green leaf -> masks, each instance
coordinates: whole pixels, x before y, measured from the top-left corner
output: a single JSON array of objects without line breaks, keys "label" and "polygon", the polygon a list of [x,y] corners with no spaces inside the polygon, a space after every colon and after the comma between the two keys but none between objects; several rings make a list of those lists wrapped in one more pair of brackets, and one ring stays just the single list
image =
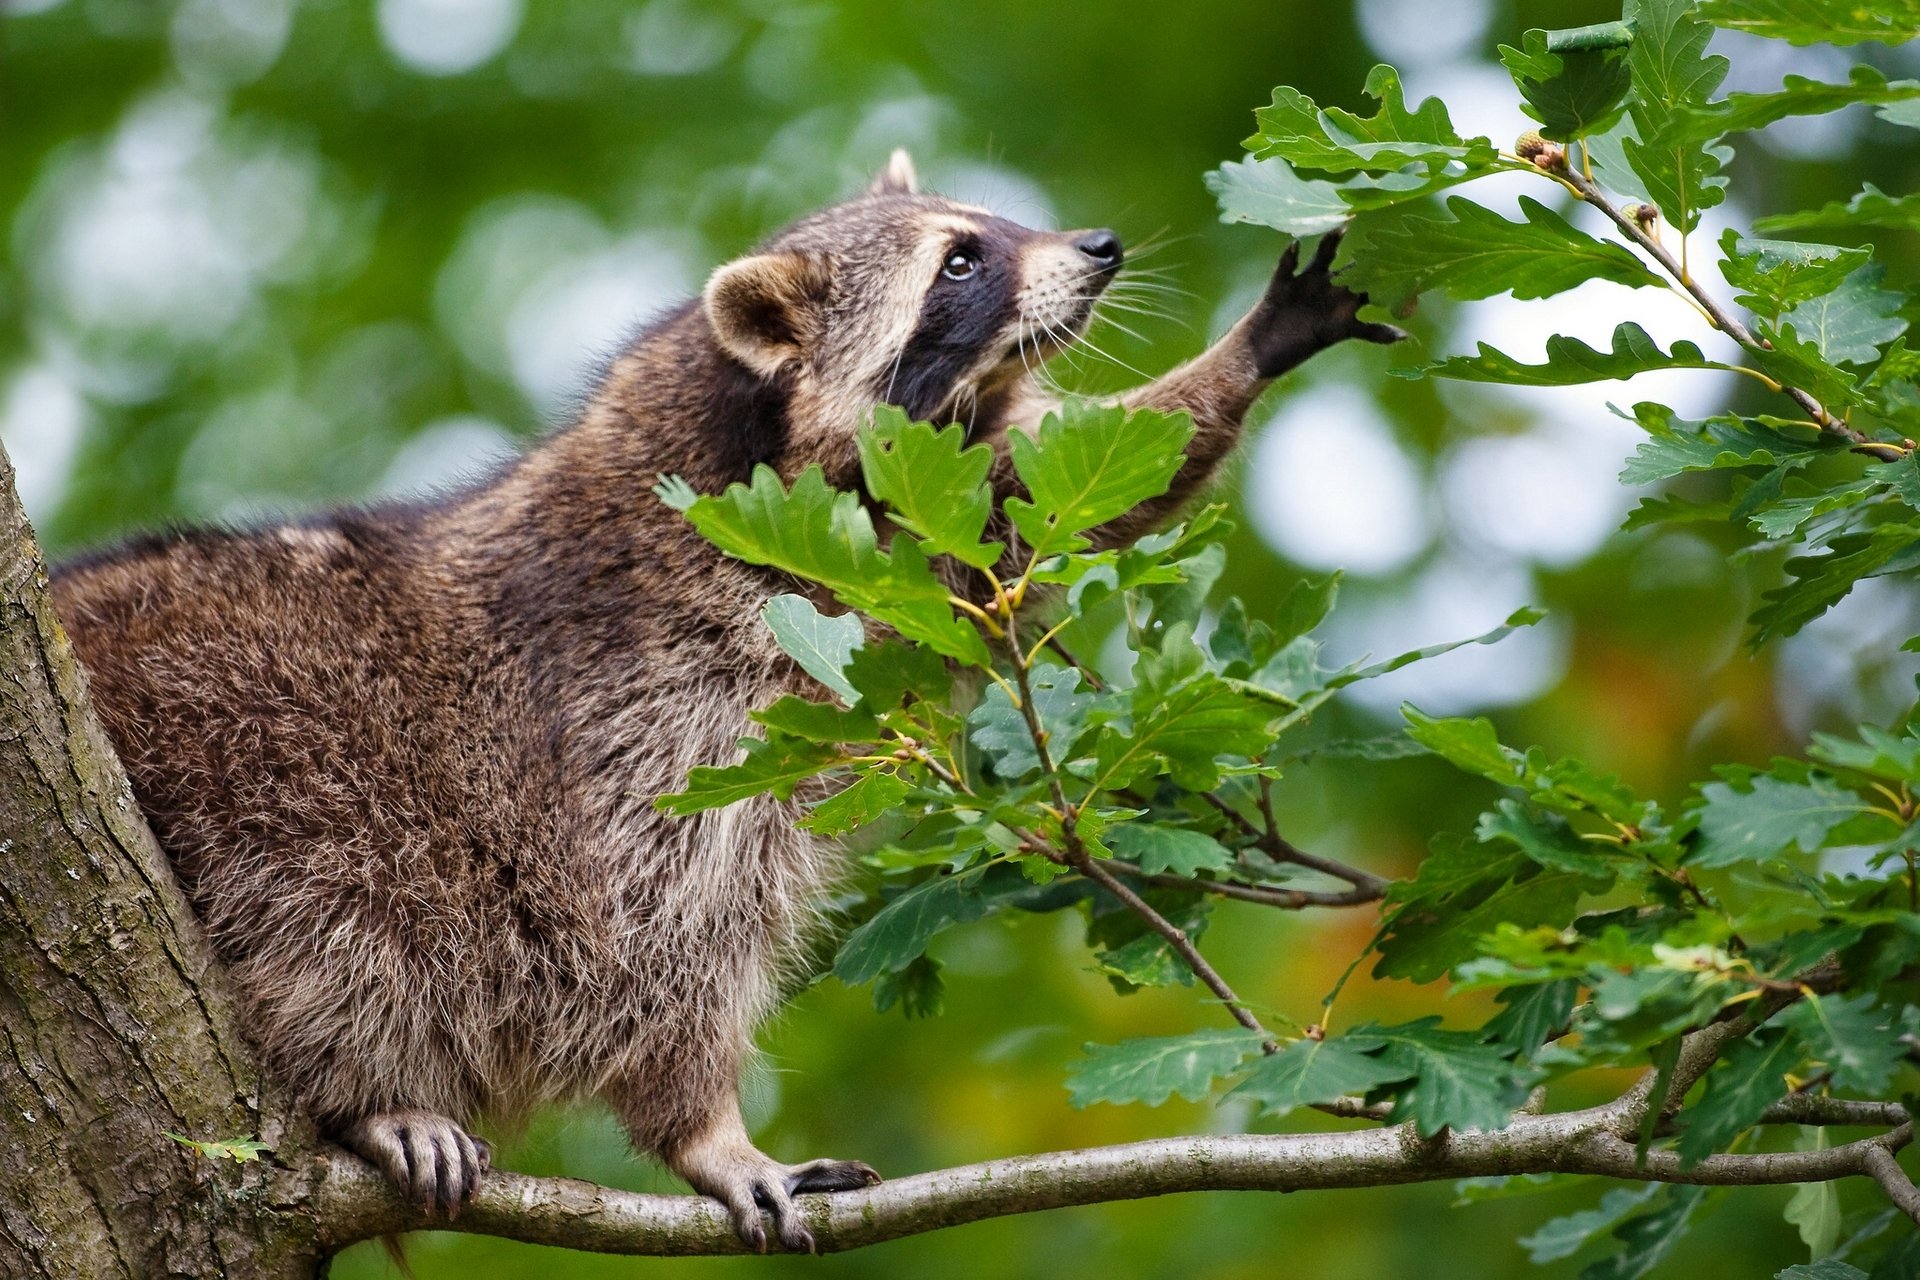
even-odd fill
[{"label": "green leaf", "polygon": [[1755,229],[1771,233],[1834,229],[1849,229],[1860,226],[1877,226],[1920,232],[1920,192],[1896,197],[1888,195],[1869,182],[1847,202],[1832,202],[1816,210],[1768,216],[1755,220]]},{"label": "green leaf", "polygon": [[274,1149],[263,1142],[253,1138],[238,1138],[222,1140],[196,1140],[168,1131],[163,1131],[163,1135],[209,1159],[218,1160],[225,1159],[241,1164],[257,1162],[262,1154],[270,1154]]},{"label": "green leaf", "polygon": [[[989,686],[968,719],[971,742],[990,756],[997,777],[1009,782],[1038,770],[1041,764],[1023,713],[1015,707],[1006,689],[998,683]],[[1030,677],[1034,707],[1048,741],[1049,755],[1057,765],[1071,758],[1073,749],[1098,698],[1080,689],[1080,673],[1074,668],[1062,666],[1037,666]]]},{"label": "green leaf", "polygon": [[900,708],[909,698],[937,702],[947,697],[951,687],[951,677],[946,665],[935,651],[895,641],[864,645],[852,651],[844,667],[845,680],[856,692],[861,703],[877,715]]},{"label": "green leaf", "polygon": [[1494,811],[1483,814],[1476,829],[1477,838],[1486,843],[1503,840],[1511,843],[1533,861],[1550,870],[1565,871],[1592,878],[1610,877],[1613,873],[1609,858],[1602,853],[1608,846],[1583,840],[1565,820],[1555,815],[1534,816],[1518,801],[1509,798],[1499,801]]},{"label": "green leaf", "polygon": [[1725,78],[1729,64],[1724,57],[1703,54],[1712,36],[1711,26],[1697,17],[1694,0],[1627,0],[1625,19],[1635,29],[1631,50],[1634,99],[1641,105],[1674,107],[1706,101]]},{"label": "green leaf", "polygon": [[1714,25],[1802,45],[1821,43],[1849,45],[1871,40],[1896,45],[1920,35],[1920,3],[1912,0],[1792,0],[1704,0],[1700,15]]},{"label": "green leaf", "polygon": [[1763,423],[1723,416],[1696,423],[1680,419],[1664,406],[1645,401],[1634,406],[1634,418],[1649,436],[1626,463],[1619,477],[1624,484],[1646,484],[1669,479],[1691,471],[1777,465],[1811,458],[1834,447],[1819,435],[1806,433],[1792,435]]},{"label": "green leaf", "polygon": [[1083,1058],[1068,1075],[1067,1084],[1074,1107],[1085,1107],[1097,1102],[1162,1105],[1173,1093],[1194,1102],[1210,1093],[1215,1079],[1233,1073],[1247,1057],[1259,1052],[1261,1045],[1259,1034],[1237,1027],[1178,1036],[1130,1039],[1113,1046],[1086,1044]]},{"label": "green leaf", "polygon": [[884,973],[899,971],[921,955],[934,937],[949,927],[982,919],[1031,888],[1022,877],[1003,866],[953,875],[935,875],[897,896],[844,940],[832,969],[837,979],[850,986],[865,983]]},{"label": "green leaf", "polygon": [[815,805],[798,825],[802,828],[824,836],[844,835],[892,811],[911,790],[910,784],[896,774],[881,769],[866,774],[831,797]]},{"label": "green leaf", "polygon": [[1328,680],[1327,687],[1334,689],[1394,672],[1412,664],[1446,654],[1464,647],[1496,643],[1520,628],[1535,625],[1546,616],[1544,611],[1524,606],[1510,615],[1500,626],[1476,636],[1408,651],[1380,663],[1356,666],[1336,674]]},{"label": "green leaf", "polygon": [[1482,342],[1476,356],[1459,356],[1415,368],[1390,370],[1395,376],[1409,378],[1432,376],[1467,381],[1490,382],[1516,386],[1564,386],[1627,378],[1646,372],[1678,368],[1726,370],[1734,366],[1706,358],[1696,344],[1686,341],[1674,342],[1671,352],[1664,352],[1639,325],[1627,321],[1614,329],[1612,351],[1599,351],[1574,338],[1554,334],[1546,343],[1546,362],[1539,365],[1524,364]]},{"label": "green leaf", "polygon": [[1185,461],[1184,449],[1194,432],[1190,417],[1184,413],[1165,414],[1147,410],[1130,412],[1117,406],[1070,400],[1058,414],[1048,413],[1033,436],[1018,430],[1009,433],[1009,444],[1015,468],[1031,499],[1009,498],[1004,506],[1033,555],[1043,557],[1089,545],[1082,533],[1121,516],[1145,500],[1163,494]]},{"label": "green leaf", "polygon": [[1517,1051],[1523,1061],[1546,1043],[1549,1037],[1567,1025],[1578,1000],[1579,982],[1573,979],[1562,979],[1501,992],[1498,998],[1503,1007],[1483,1028],[1487,1036],[1500,1044]]},{"label": "green leaf", "polygon": [[1736,300],[1754,312],[1774,317],[1800,303],[1837,289],[1845,278],[1870,261],[1871,249],[1775,240],[1744,238],[1730,228],[1720,240],[1725,255],[1720,270],[1729,285],[1741,291]]},{"label": "green leaf", "polygon": [[1902,735],[1892,734],[1871,725],[1863,725],[1858,728],[1859,741],[1853,741],[1822,733],[1816,733],[1808,753],[1815,759],[1839,768],[1853,770],[1897,782],[1920,783],[1920,735],[1909,729]]},{"label": "green leaf", "polygon": [[860,697],[843,673],[854,651],[864,644],[864,630],[857,615],[851,613],[834,616],[821,615],[807,598],[793,593],[774,596],[762,607],[762,617],[781,649],[796,661],[803,670],[851,705]]},{"label": "green leaf", "polygon": [[1275,707],[1244,695],[1227,682],[1203,671],[1173,686],[1144,681],[1132,692],[1131,729],[1118,725],[1107,726],[1098,741],[1095,790],[1112,790],[1131,786],[1140,779],[1164,771],[1179,785],[1195,791],[1209,790],[1220,780],[1220,755],[1252,756],[1269,745],[1268,727],[1276,715]]},{"label": "green leaf", "polygon": [[[1783,1219],[1796,1227],[1801,1239],[1807,1246],[1812,1257],[1817,1261],[1832,1253],[1838,1244],[1842,1225],[1842,1215],[1837,1187],[1833,1180],[1803,1183],[1796,1188],[1783,1212]],[[1828,1145],[1826,1128],[1814,1127],[1804,1135],[1800,1147],[1804,1150],[1825,1150]]]},{"label": "green leaf", "polygon": [[883,405],[874,409],[872,428],[858,433],[857,440],[867,491],[889,507],[894,522],[921,540],[921,549],[929,554],[947,554],[976,568],[991,568],[1005,550],[1001,543],[983,544],[979,540],[992,513],[992,493],[986,479],[994,454],[987,444],[965,447],[966,429],[957,423],[939,431],[927,423],[912,423],[900,409]]},{"label": "green leaf", "polygon": [[1901,1029],[1872,991],[1850,995],[1810,996],[1785,1010],[1776,1020],[1799,1038],[1806,1052],[1822,1063],[1831,1074],[1834,1088],[1883,1097],[1906,1058]]},{"label": "green leaf", "polygon": [[[1127,939],[1095,953],[1096,964],[1123,993],[1134,988],[1194,984],[1194,972],[1163,937],[1130,917],[1125,918],[1123,932],[1129,933]],[[1159,896],[1167,901],[1154,903],[1163,916],[1197,943],[1210,921],[1210,904],[1198,895],[1179,891],[1149,893],[1150,902]]]},{"label": "green leaf", "polygon": [[[1631,38],[1610,46],[1592,43],[1596,32],[1611,36],[1626,29],[1625,24],[1608,24],[1612,32],[1590,27],[1574,32],[1525,31],[1520,49],[1499,45],[1499,56],[1524,98],[1526,113],[1540,124],[1542,136],[1564,141],[1607,129],[1625,110],[1631,75],[1625,52]],[[1586,39],[1568,40],[1577,35]]]},{"label": "green leaf", "polygon": [[1257,1061],[1231,1094],[1248,1097],[1259,1104],[1262,1114],[1277,1115],[1351,1095],[1363,1096],[1380,1086],[1406,1079],[1409,1073],[1405,1066],[1377,1055],[1388,1041],[1361,1032],[1319,1039],[1304,1037]]},{"label": "green leaf", "polygon": [[1777,322],[1759,318],[1752,327],[1755,335],[1768,345],[1752,354],[1752,362],[1775,381],[1804,390],[1833,410],[1841,412],[1869,403],[1856,375],[1829,362],[1812,342],[1800,337],[1794,326],[1783,319]]},{"label": "green leaf", "polygon": [[923,955],[895,972],[881,974],[874,979],[871,988],[875,1012],[885,1014],[897,1004],[905,1017],[912,1019],[937,1015],[943,1010],[945,997],[941,962]]},{"label": "green leaf", "polygon": [[1498,152],[1487,138],[1463,139],[1455,132],[1444,105],[1432,97],[1411,109],[1406,106],[1398,72],[1384,64],[1372,68],[1363,91],[1381,104],[1373,116],[1362,117],[1338,108],[1320,110],[1312,100],[1290,88],[1276,88],[1272,104],[1255,112],[1259,132],[1245,141],[1246,148],[1260,158],[1277,157],[1296,167],[1331,171],[1390,174],[1414,164],[1435,172],[1453,164],[1481,170],[1495,165]]},{"label": "green leaf", "polygon": [[819,466],[808,467],[787,490],[771,467],[756,466],[750,484],[733,484],[719,497],[700,497],[684,513],[698,531],[722,550],[749,563],[770,566],[826,585],[841,601],[947,656],[981,667],[991,662],[983,640],[971,624],[953,615],[947,587],[929,570],[924,555],[910,542],[897,541],[890,555],[879,550],[872,522],[856,494],[829,490]]},{"label": "green leaf", "polygon": [[1756,629],[1751,642],[1755,648],[1769,640],[1791,635],[1849,593],[1859,580],[1886,572],[1894,562],[1907,562],[1920,547],[1920,525],[1895,524],[1879,526],[1870,532],[1832,537],[1822,555],[1790,557],[1783,568],[1790,581],[1778,588],[1763,593],[1763,603],[1750,620]]},{"label": "green leaf", "polygon": [[1337,599],[1342,573],[1336,570],[1320,577],[1305,576],[1291,584],[1279,607],[1273,623],[1273,647],[1277,649],[1318,627],[1331,612]]},{"label": "green leaf", "polygon": [[691,770],[684,790],[659,796],[654,803],[658,810],[679,816],[719,807],[768,792],[783,800],[789,798],[799,783],[844,762],[845,757],[835,744],[818,742],[776,733],[767,740],[746,737],[738,740],[745,757],[737,764],[721,767],[698,765]]},{"label": "green leaf", "polygon": [[[1795,1264],[1776,1273],[1775,1280],[1870,1280],[1869,1273],[1845,1263],[1829,1258],[1809,1264]],[[1818,1186],[1832,1186],[1828,1184],[1808,1184]]]},{"label": "green leaf", "polygon": [[1530,1235],[1520,1239],[1519,1243],[1529,1251],[1530,1261],[1536,1266],[1573,1255],[1598,1233],[1610,1230],[1662,1190],[1657,1182],[1637,1187],[1621,1187],[1607,1191],[1594,1208],[1580,1211],[1551,1220]]},{"label": "green leaf", "polygon": [[1285,161],[1274,159],[1227,162],[1205,176],[1207,188],[1216,196],[1223,222],[1247,222],[1269,227],[1297,237],[1318,236],[1343,226],[1352,213],[1336,186],[1328,181],[1302,178]]},{"label": "green leaf", "polygon": [[750,719],[783,735],[827,744],[879,742],[887,736],[873,715],[862,708],[848,709],[827,703],[816,703],[791,695],[784,695],[770,706],[749,713]]},{"label": "green leaf", "polygon": [[1213,837],[1194,830],[1151,823],[1129,822],[1111,829],[1106,842],[1115,853],[1129,858],[1150,874],[1173,874],[1191,878],[1203,870],[1226,871],[1233,866],[1233,855]]},{"label": "green leaf", "polygon": [[1450,838],[1436,840],[1435,852],[1423,862],[1416,880],[1396,887],[1397,906],[1383,928],[1374,975],[1428,983],[1481,954],[1481,940],[1503,925],[1563,927],[1570,922],[1583,893],[1606,886],[1579,873],[1544,869],[1521,853],[1500,854]]},{"label": "green leaf", "polygon": [[1406,703],[1401,712],[1409,723],[1408,736],[1464,771],[1488,778],[1504,785],[1518,785],[1524,773],[1523,758],[1499,742],[1496,730],[1488,719],[1432,718]]},{"label": "green leaf", "polygon": [[1694,17],[1692,0],[1632,0],[1627,15],[1636,32],[1628,57],[1633,83],[1630,112],[1634,130],[1621,138],[1624,157],[1669,225],[1684,233],[1694,230],[1703,211],[1723,201],[1727,180],[1722,171],[1733,153],[1712,141],[1721,130],[1690,117],[1685,108],[1705,102],[1727,74],[1727,59],[1704,53],[1713,28]]},{"label": "green leaf", "polygon": [[1788,852],[1812,852],[1823,846],[1829,833],[1842,823],[1871,809],[1859,796],[1816,774],[1801,782],[1790,782],[1763,773],[1752,778],[1746,790],[1725,781],[1702,785],[1699,819],[1700,842],[1687,861],[1696,867],[1718,867],[1762,860]]},{"label": "green leaf", "polygon": [[1595,239],[1531,197],[1519,199],[1524,221],[1514,222],[1459,196],[1447,201],[1453,220],[1407,217],[1390,227],[1365,235],[1343,277],[1374,302],[1390,308],[1419,293],[1436,290],[1461,300],[1483,299],[1510,291],[1519,299],[1543,298],[1566,291],[1587,280],[1604,279],[1632,287],[1659,286],[1662,282],[1626,247]]},{"label": "green leaf", "polygon": [[1892,103],[1909,101],[1920,95],[1920,82],[1908,80],[1889,82],[1879,70],[1863,64],[1852,67],[1848,84],[1830,84],[1795,75],[1786,75],[1781,90],[1770,93],[1734,93],[1719,101],[1683,109],[1702,129],[1725,133],[1755,130],[1792,115],[1826,114],[1857,103]]},{"label": "green leaf", "polygon": [[1385,1064],[1400,1071],[1410,1082],[1395,1087],[1390,1119],[1395,1122],[1412,1121],[1421,1135],[1430,1136],[1444,1128],[1490,1130],[1503,1129],[1526,1096],[1530,1081],[1528,1074],[1506,1058],[1501,1048],[1484,1043],[1473,1033],[1440,1029],[1437,1016],[1394,1027],[1369,1024],[1356,1028],[1353,1036],[1377,1038],[1385,1043],[1380,1055]]},{"label": "green leaf", "polygon": [[1880,348],[1906,332],[1907,322],[1900,314],[1905,301],[1903,294],[1878,287],[1885,274],[1885,266],[1876,263],[1850,274],[1838,288],[1800,304],[1785,317],[1799,336],[1813,344],[1828,363],[1870,364],[1880,358]]},{"label": "green leaf", "polygon": [[1695,1186],[1678,1186],[1664,1189],[1658,1196],[1665,1202],[1650,1212],[1631,1218],[1614,1228],[1612,1235],[1623,1242],[1621,1249],[1611,1256],[1589,1266],[1580,1273],[1580,1280],[1639,1280],[1653,1272],[1687,1233],[1707,1201],[1708,1188]]},{"label": "green leaf", "polygon": [[1734,1043],[1707,1077],[1707,1088],[1700,1101],[1680,1112],[1681,1131],[1676,1148],[1685,1167],[1725,1148],[1737,1135],[1758,1122],[1765,1110],[1787,1094],[1785,1075],[1798,1061],[1797,1043],[1790,1036],[1764,1031]]}]

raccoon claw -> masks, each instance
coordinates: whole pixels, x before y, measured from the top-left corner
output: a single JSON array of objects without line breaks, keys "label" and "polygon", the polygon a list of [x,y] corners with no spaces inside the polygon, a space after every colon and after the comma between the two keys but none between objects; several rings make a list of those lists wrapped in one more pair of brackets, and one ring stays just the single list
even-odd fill
[{"label": "raccoon claw", "polygon": [[862,1162],[821,1159],[789,1168],[786,1180],[788,1194],[827,1193],[860,1189],[880,1183],[883,1179],[872,1167]]},{"label": "raccoon claw", "polygon": [[1303,269],[1298,268],[1300,244],[1296,241],[1285,250],[1266,292],[1248,321],[1257,370],[1262,378],[1277,377],[1319,351],[1350,338],[1387,345],[1408,336],[1394,325],[1358,320],[1357,313],[1369,301],[1364,293],[1348,289],[1336,280],[1331,267],[1343,234],[1337,229],[1322,236],[1312,261]]},{"label": "raccoon claw", "polygon": [[480,1176],[491,1167],[492,1146],[484,1140],[472,1137],[451,1119],[432,1112],[409,1110],[377,1114],[360,1120],[339,1135],[341,1143],[381,1169],[407,1199],[428,1216],[438,1214],[452,1221],[474,1196]]},{"label": "raccoon claw", "polygon": [[803,1194],[851,1190],[877,1184],[881,1176],[865,1163],[824,1159],[788,1166],[758,1157],[753,1167],[716,1178],[695,1172],[694,1185],[725,1204],[736,1233],[750,1249],[764,1254],[770,1241],[763,1213],[772,1217],[773,1236],[786,1251],[816,1253],[817,1244],[792,1197]]}]

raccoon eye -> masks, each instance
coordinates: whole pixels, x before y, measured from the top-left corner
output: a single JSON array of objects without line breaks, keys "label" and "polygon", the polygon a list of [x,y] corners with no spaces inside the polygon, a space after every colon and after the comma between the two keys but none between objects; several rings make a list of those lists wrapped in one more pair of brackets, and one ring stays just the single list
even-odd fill
[{"label": "raccoon eye", "polygon": [[949,256],[943,266],[942,275],[949,280],[964,281],[975,275],[979,265],[977,259],[968,253],[957,251]]}]

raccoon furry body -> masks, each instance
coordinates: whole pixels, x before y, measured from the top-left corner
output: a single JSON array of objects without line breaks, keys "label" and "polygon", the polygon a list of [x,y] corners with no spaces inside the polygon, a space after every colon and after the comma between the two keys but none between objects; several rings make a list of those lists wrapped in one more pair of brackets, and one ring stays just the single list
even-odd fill
[{"label": "raccoon furry body", "polygon": [[[331,512],[282,526],[148,538],[62,568],[53,586],[112,740],[238,992],[250,1036],[326,1132],[377,1164],[418,1202],[451,1214],[470,1196],[490,1157],[467,1128],[484,1115],[510,1122],[545,1101],[596,1095],[611,1105],[635,1144],[726,1204],[746,1240],[765,1246],[764,1208],[788,1248],[811,1245],[790,1196],[863,1185],[878,1176],[858,1162],[777,1163],[754,1148],[739,1115],[737,1077],[838,860],[768,797],[677,820],[652,807],[695,764],[729,758],[753,708],[808,685],[757,619],[778,577],[721,556],[649,492],[663,472],[713,493],[767,462],[789,477],[817,462],[839,486],[859,482],[853,430],[876,402],[967,424],[1000,455],[995,484],[1012,491],[1004,432],[1048,407],[1030,371],[1084,325],[1122,253],[1111,233],[1041,233],[914,190],[910,164],[901,153],[865,195],[794,224],[645,331],[614,361],[578,419],[476,487],[432,501]],[[1125,398],[1129,404],[1193,411],[1198,433],[1172,496],[1104,534],[1128,537],[1175,510],[1235,442],[1242,414],[1270,378],[1345,336],[1391,341],[1395,331],[1355,320],[1361,301],[1330,278],[1331,245],[1301,274],[1290,252],[1261,306],[1201,358]]]}]

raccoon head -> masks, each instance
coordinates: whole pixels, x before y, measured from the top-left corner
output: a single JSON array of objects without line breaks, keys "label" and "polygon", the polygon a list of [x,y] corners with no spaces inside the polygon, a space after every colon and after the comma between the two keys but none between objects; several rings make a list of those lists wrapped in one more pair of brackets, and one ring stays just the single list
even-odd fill
[{"label": "raccoon head", "polygon": [[974,440],[998,431],[1017,386],[1087,327],[1096,302],[1123,262],[1121,242],[1110,230],[1037,231],[979,208],[918,192],[911,158],[899,150],[863,195],[800,220],[771,238],[756,254],[718,268],[704,290],[703,309],[720,344],[731,357],[760,377],[782,383],[788,395],[788,436],[781,470],[791,472],[820,461],[832,476],[844,476],[853,458],[853,430],[876,404],[895,404],[916,420],[963,423]]}]

